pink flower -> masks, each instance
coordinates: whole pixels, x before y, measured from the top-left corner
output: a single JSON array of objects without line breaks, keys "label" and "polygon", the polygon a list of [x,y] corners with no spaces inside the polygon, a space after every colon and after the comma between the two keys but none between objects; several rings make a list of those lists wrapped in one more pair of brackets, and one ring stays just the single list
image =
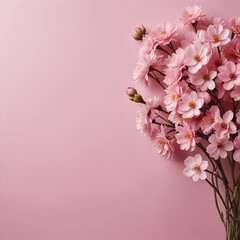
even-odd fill
[{"label": "pink flower", "polygon": [[152,133],[152,140],[154,143],[155,148],[159,154],[167,159],[171,158],[173,156],[174,150],[174,138],[169,136],[168,138],[166,135],[166,127],[162,127],[164,126],[162,124],[161,127],[155,128]]},{"label": "pink flower", "polygon": [[216,121],[216,115],[220,115],[220,111],[218,107],[218,106],[213,105],[207,113],[205,117],[204,117],[201,125],[201,129],[202,129],[204,134],[209,134],[213,129],[213,127]]},{"label": "pink flower", "polygon": [[188,126],[189,124],[189,126],[192,130],[197,131],[199,129],[202,122],[203,116],[204,116],[203,113],[199,113],[201,114],[197,117],[190,118],[184,119],[184,121]]},{"label": "pink flower", "polygon": [[199,29],[206,31],[209,26],[211,25],[218,26],[216,25],[221,25],[225,26],[225,24],[223,20],[219,17],[205,17],[207,18],[203,18],[199,20],[198,25],[198,29],[201,30]]},{"label": "pink flower", "polygon": [[200,111],[199,109],[203,106],[204,102],[204,100],[203,99],[198,97],[197,93],[194,91],[193,90],[190,94],[186,93],[185,92],[182,96],[182,100],[178,105],[178,112],[183,115],[181,116],[184,118],[191,118],[195,116],[199,116],[200,115]]},{"label": "pink flower", "polygon": [[182,13],[180,18],[181,24],[182,22],[185,26],[186,25],[190,23],[192,24],[199,20],[200,18],[204,16],[204,14],[202,14],[202,8],[197,5],[192,6],[194,7],[189,7],[185,10]]},{"label": "pink flower", "polygon": [[236,115],[236,119],[237,123],[239,123],[240,125],[240,109]]},{"label": "pink flower", "polygon": [[231,97],[236,101],[240,101],[240,86],[235,86],[231,93],[230,94]]},{"label": "pink flower", "polygon": [[173,53],[170,57],[169,55],[166,61],[165,60],[165,64],[166,64],[168,68],[165,71],[167,74],[171,72],[171,71],[175,69],[180,70],[184,67],[184,50],[182,48],[178,48],[176,51],[176,53]]},{"label": "pink flower", "polygon": [[204,38],[206,42],[210,43],[212,47],[215,47],[225,45],[230,41],[229,35],[229,31],[228,29],[224,29],[222,25],[218,25],[216,26],[210,25],[207,30]]},{"label": "pink flower", "polygon": [[230,120],[232,120],[234,115],[232,111],[230,110],[223,115],[223,120],[218,112],[218,114],[215,114],[215,122],[213,128],[214,126],[216,136],[219,138],[228,138],[230,133],[231,134],[237,133],[236,132],[236,128],[235,124]]},{"label": "pink flower", "polygon": [[174,111],[173,109],[169,115],[168,119],[177,125],[179,124],[183,124],[183,119],[181,114],[177,112],[177,109],[174,109]]},{"label": "pink flower", "polygon": [[190,79],[191,83],[195,85],[200,86],[201,91],[207,91],[208,89],[213,90],[215,88],[215,84],[214,79],[217,75],[217,72],[213,70],[211,71],[209,71],[207,67],[203,66],[196,74],[192,75],[190,75]]},{"label": "pink flower", "polygon": [[233,157],[234,160],[240,163],[240,135],[238,132],[238,136],[234,139],[234,146],[238,149],[236,150],[235,151]]},{"label": "pink flower", "polygon": [[218,97],[219,99],[223,99],[223,101],[228,101],[228,102],[232,101],[230,94],[232,92],[229,90],[225,90],[223,87],[224,82],[222,82],[218,77],[215,82],[216,84],[216,88],[218,91]]},{"label": "pink flower", "polygon": [[232,32],[236,34],[240,34],[240,17],[238,18],[232,17],[234,18],[231,18],[228,24],[229,28]]},{"label": "pink flower", "polygon": [[164,98],[164,100],[165,106],[168,112],[173,111],[175,108],[176,110],[177,105],[181,98],[183,93],[185,92],[187,88],[186,83],[182,82],[181,83],[171,86],[170,86],[165,90],[166,94]]},{"label": "pink flower", "polygon": [[156,118],[157,117],[155,113],[154,114],[155,110],[157,113],[158,111],[154,109],[160,105],[161,105],[161,101],[160,99],[155,97],[155,98],[147,100],[146,104],[141,104],[139,105],[141,109],[137,111],[136,118],[136,128],[146,137],[150,136],[151,135],[152,125],[152,120]]},{"label": "pink flower", "polygon": [[210,155],[212,157],[216,160],[220,157],[222,158],[226,158],[227,156],[227,151],[232,151],[233,149],[233,143],[226,138],[224,139],[220,139],[214,134],[212,134],[208,139],[210,143],[207,147],[206,150]]},{"label": "pink flower", "polygon": [[147,34],[143,37],[143,41],[142,39],[140,50],[139,49],[140,54],[147,54],[154,53],[154,50],[155,52],[157,46],[157,42],[148,34]]},{"label": "pink flower", "polygon": [[223,56],[220,57],[218,52],[216,48],[215,47],[212,51],[212,54],[208,64],[208,67],[211,68],[216,71],[219,69],[217,68],[225,64],[227,60],[225,60],[227,59]]},{"label": "pink flower", "polygon": [[178,83],[182,76],[182,72],[181,69],[173,68],[175,69],[173,69],[165,76],[164,80],[163,80],[165,84],[169,86],[173,86]]},{"label": "pink flower", "polygon": [[240,60],[240,39],[239,37],[235,37],[234,39],[229,42],[229,44],[225,45],[223,49],[223,52],[225,56],[228,60],[234,62],[238,62],[239,64]]},{"label": "pink flower", "polygon": [[160,44],[166,45],[170,43],[177,34],[176,35],[176,30],[177,28],[169,23],[168,21],[167,23],[158,26],[152,31],[152,35],[155,40]]},{"label": "pink flower", "polygon": [[188,46],[185,50],[185,57],[184,64],[188,66],[189,68],[189,72],[193,74],[197,72],[202,66],[207,64],[209,60],[209,49],[205,46],[199,43],[196,43],[198,44]]},{"label": "pink flower", "polygon": [[185,48],[191,44],[193,45],[194,44],[198,42],[199,42],[199,41],[198,37],[196,33],[192,31],[188,32],[185,34],[185,39],[181,41],[182,47]]},{"label": "pink flower", "polygon": [[240,85],[240,64],[236,64],[236,65],[232,62],[231,61],[227,61],[225,65],[218,68],[219,69],[219,73],[218,76],[221,81],[225,83],[223,83],[223,87],[225,90],[229,90],[233,88],[235,84],[236,85]]},{"label": "pink flower", "polygon": [[186,158],[184,162],[184,163],[186,166],[187,167],[183,170],[183,174],[188,177],[192,177],[193,181],[196,182],[200,179],[203,180],[207,178],[207,176],[204,170],[206,170],[208,166],[208,162],[207,161],[203,161],[201,156],[200,154],[196,154],[193,158],[192,156]]},{"label": "pink flower", "polygon": [[143,86],[148,86],[149,78],[148,74],[149,72],[149,68],[151,67],[158,66],[161,61],[162,57],[163,56],[158,56],[158,57],[153,53],[148,54],[140,55],[140,57],[136,67],[133,73],[133,78],[136,82],[145,85]]},{"label": "pink flower", "polygon": [[177,143],[180,144],[180,148],[187,151],[188,150],[192,151],[195,150],[196,142],[195,136],[195,132],[186,124],[184,124],[182,128],[182,126],[178,126],[177,125],[176,130],[178,133],[176,135]]}]

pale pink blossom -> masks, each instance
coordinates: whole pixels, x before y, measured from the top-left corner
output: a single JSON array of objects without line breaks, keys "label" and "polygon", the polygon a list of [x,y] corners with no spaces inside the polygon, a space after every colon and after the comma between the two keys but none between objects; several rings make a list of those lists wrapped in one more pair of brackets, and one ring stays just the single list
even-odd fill
[{"label": "pale pink blossom", "polygon": [[208,47],[199,43],[193,45],[189,45],[185,50],[185,55],[184,64],[188,66],[189,68],[188,67],[189,72],[193,74],[197,72],[202,66],[207,64],[210,58],[209,51]]},{"label": "pale pink blossom", "polygon": [[170,114],[169,115],[168,119],[177,125],[179,124],[183,124],[183,121],[182,114],[181,114],[177,112],[177,107],[176,109],[172,110]]},{"label": "pale pink blossom", "polygon": [[190,45],[193,44],[191,45],[198,43],[199,41],[197,34],[193,31],[191,31],[186,33],[185,32],[185,37],[181,42],[182,47],[185,48]]},{"label": "pale pink blossom", "polygon": [[190,118],[184,119],[184,123],[187,123],[192,130],[197,131],[199,129],[202,122],[203,117],[204,117],[203,113],[199,113],[201,114],[197,117]]},{"label": "pale pink blossom", "polygon": [[192,6],[194,7],[189,7],[185,10],[182,13],[180,17],[180,21],[185,25],[190,24],[192,24],[199,20],[202,17],[206,15],[202,13],[202,8],[200,6],[196,5]]},{"label": "pale pink blossom", "polygon": [[226,90],[230,90],[236,85],[240,85],[240,64],[236,64],[236,65],[231,61],[227,61],[224,66],[220,66],[218,69],[219,71],[218,78],[223,82],[223,88]]},{"label": "pale pink blossom", "polygon": [[200,110],[204,103],[204,101],[203,99],[198,97],[197,93],[194,91],[193,90],[190,94],[186,93],[185,92],[182,96],[182,100],[179,102],[178,107],[178,112],[183,115],[181,116],[184,118],[191,118],[195,116],[198,117],[200,114]]},{"label": "pale pink blossom", "polygon": [[233,19],[232,17],[228,23],[228,26],[231,31],[236,34],[240,34],[240,17],[236,18],[237,17],[233,17]]},{"label": "pale pink blossom", "polygon": [[235,148],[237,148],[234,153],[233,155],[233,159],[238,162],[240,163],[240,135],[238,132],[238,136],[234,139],[234,144]]},{"label": "pale pink blossom", "polygon": [[159,44],[167,45],[168,44],[172,41],[177,34],[176,32],[177,28],[168,22],[167,23],[157,26],[152,32],[151,34],[152,36],[156,41]]},{"label": "pale pink blossom", "polygon": [[240,86],[235,86],[231,92],[230,95],[235,101],[240,101]]},{"label": "pale pink blossom", "polygon": [[217,75],[217,72],[213,70],[209,71],[207,67],[205,66],[204,66],[195,74],[190,75],[190,80],[193,85],[201,86],[200,87],[201,91],[207,91],[208,89],[212,90],[215,88],[215,84],[214,79]]},{"label": "pale pink blossom", "polygon": [[176,136],[177,142],[182,150],[188,150],[192,151],[195,150],[196,144],[195,132],[186,124],[182,125],[184,126],[177,126],[176,129],[177,133]]},{"label": "pale pink blossom", "polygon": [[205,32],[210,25],[218,26],[216,25],[221,25],[225,26],[225,22],[219,17],[216,17],[212,16],[214,17],[207,17],[203,18],[198,21],[198,29],[200,30],[204,30]]},{"label": "pale pink blossom", "polygon": [[214,26],[215,25],[210,25],[207,30],[204,37],[205,41],[209,43],[212,47],[216,47],[220,46],[225,45],[230,41],[229,35],[230,33],[228,29],[224,29],[222,25],[218,25]]},{"label": "pale pink blossom", "polygon": [[174,53],[165,60],[165,65],[166,63],[167,67],[165,70],[166,75],[167,74],[171,72],[171,71],[175,69],[180,70],[185,66],[184,63],[184,50],[182,48],[178,48],[176,51],[176,53]]},{"label": "pale pink blossom", "polygon": [[218,77],[215,82],[216,84],[216,88],[218,91],[218,95],[217,95],[219,99],[223,99],[221,100],[229,102],[232,101],[230,94],[232,92],[229,90],[224,89],[223,86],[224,82],[222,82]]},{"label": "pale pink blossom", "polygon": [[217,49],[215,48],[213,49],[212,50],[212,54],[208,64],[208,67],[212,69],[213,70],[217,71],[219,69],[217,68],[225,64],[227,60],[224,56],[222,56],[220,57]]},{"label": "pale pink blossom", "polygon": [[222,139],[218,138],[215,134],[212,134],[208,139],[210,143],[207,147],[206,150],[210,155],[212,157],[216,160],[220,157],[222,158],[226,158],[227,156],[227,151],[232,151],[234,147],[233,148],[233,143],[227,138]]},{"label": "pale pink blossom", "polygon": [[240,37],[236,37],[232,40],[226,45],[222,48],[223,52],[225,56],[228,60],[234,62],[238,62],[239,64],[240,60]]},{"label": "pale pink blossom", "polygon": [[182,72],[181,69],[175,68],[173,69],[165,76],[163,81],[166,85],[171,86],[173,86],[178,83],[182,76]]},{"label": "pale pink blossom", "polygon": [[151,35],[147,34],[143,37],[143,40],[141,42],[140,51],[139,49],[140,54],[147,54],[154,53],[154,50],[155,52],[157,46],[157,42],[155,41]]},{"label": "pale pink blossom", "polygon": [[152,127],[152,120],[157,118],[157,115],[154,113],[159,111],[154,108],[157,108],[162,102],[160,98],[155,97],[152,99],[148,99],[146,102],[146,104],[139,104],[140,110],[137,111],[136,118],[136,128],[146,137],[150,136],[151,135]]},{"label": "pale pink blossom", "polygon": [[133,78],[136,82],[141,84],[145,86],[148,86],[149,78],[148,74],[149,72],[149,68],[152,67],[159,66],[160,62],[161,64],[162,56],[157,56],[153,53],[149,53],[151,54],[146,54],[140,55],[140,57],[136,67],[134,70],[133,74]]},{"label": "pale pink blossom", "polygon": [[240,123],[240,109],[236,115],[236,120],[239,125]]},{"label": "pale pink blossom", "polygon": [[201,126],[201,130],[202,129],[204,134],[209,134],[213,129],[213,127],[216,121],[216,115],[220,115],[220,111],[218,107],[218,106],[213,105],[215,106],[212,106],[203,119]]},{"label": "pale pink blossom", "polygon": [[186,83],[182,82],[181,83],[171,86],[170,86],[165,90],[166,94],[164,98],[164,103],[166,108],[169,112],[174,110],[175,108],[176,110],[177,105],[181,98],[183,94],[187,89],[187,87]]},{"label": "pale pink blossom", "polygon": [[157,128],[154,129],[152,133],[152,140],[154,143],[155,148],[160,155],[167,159],[168,159],[172,157],[174,152],[174,138],[170,136],[166,136],[166,127],[165,127],[162,125]]},{"label": "pale pink blossom", "polygon": [[[152,127],[151,126],[152,122],[150,116],[148,114],[148,109],[143,107],[142,108],[142,109],[137,111],[136,118],[136,129],[140,131],[145,137],[147,137],[151,135],[151,131]],[[142,104],[141,106],[143,106]]]},{"label": "pale pink blossom", "polygon": [[232,120],[234,116],[233,112],[230,110],[229,110],[225,113],[224,114],[222,119],[220,115],[221,114],[215,114],[215,122],[213,128],[215,129],[215,133],[218,138],[228,138],[229,136],[229,134],[233,134],[236,133],[236,127]]},{"label": "pale pink blossom", "polygon": [[184,162],[185,166],[186,166],[183,171],[183,174],[188,177],[192,177],[193,182],[197,182],[199,179],[204,180],[208,177],[207,176],[205,170],[206,170],[208,166],[208,162],[207,161],[203,161],[201,156],[200,154],[196,154],[194,157],[190,156],[185,159]]}]

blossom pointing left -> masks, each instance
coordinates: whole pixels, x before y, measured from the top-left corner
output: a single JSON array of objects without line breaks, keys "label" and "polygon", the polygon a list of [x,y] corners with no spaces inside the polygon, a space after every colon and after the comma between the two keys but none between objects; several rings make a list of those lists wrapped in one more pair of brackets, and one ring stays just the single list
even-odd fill
[{"label": "blossom pointing left", "polygon": [[183,170],[183,174],[188,177],[192,177],[193,181],[196,182],[200,179],[203,180],[205,180],[207,177],[205,170],[206,170],[208,166],[208,162],[207,161],[203,161],[201,156],[200,154],[196,154],[193,158],[192,156],[186,158],[184,162],[184,163],[186,166],[187,167]]},{"label": "blossom pointing left", "polygon": [[162,61],[162,57],[161,55],[157,56],[153,53],[149,53],[151,54],[146,54],[140,55],[140,57],[136,67],[134,70],[133,74],[133,78],[136,82],[141,84],[145,86],[148,86],[149,79],[148,72],[149,74],[149,69],[150,67],[159,66],[161,59]]},{"label": "blossom pointing left", "polygon": [[154,143],[155,148],[158,153],[159,154],[165,158],[168,159],[172,157],[174,152],[174,138],[170,136],[166,136],[166,127],[165,127],[162,125],[157,128],[153,130],[152,135],[152,140]]}]

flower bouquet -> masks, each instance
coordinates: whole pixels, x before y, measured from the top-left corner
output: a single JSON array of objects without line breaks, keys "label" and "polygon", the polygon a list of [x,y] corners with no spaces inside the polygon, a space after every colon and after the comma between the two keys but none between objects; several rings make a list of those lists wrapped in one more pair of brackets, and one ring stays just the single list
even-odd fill
[{"label": "flower bouquet", "polygon": [[179,25],[173,25],[168,22],[148,30],[144,26],[137,28],[133,37],[140,43],[139,58],[133,77],[136,82],[146,87],[155,82],[159,85],[159,94],[149,99],[144,99],[135,88],[129,87],[126,92],[131,101],[138,103],[140,109],[137,113],[136,122],[136,127],[143,135],[151,140],[157,151],[161,156],[167,159],[174,157],[174,152],[178,144],[181,150],[193,152],[198,147],[202,154],[197,154],[187,157],[184,162],[185,166],[183,174],[196,182],[200,179],[205,181],[213,190],[217,210],[226,231],[226,240],[240,240],[240,211],[239,207],[240,187],[240,109],[240,18],[232,18],[227,22],[218,17],[207,17],[199,6],[195,5],[182,12]]}]

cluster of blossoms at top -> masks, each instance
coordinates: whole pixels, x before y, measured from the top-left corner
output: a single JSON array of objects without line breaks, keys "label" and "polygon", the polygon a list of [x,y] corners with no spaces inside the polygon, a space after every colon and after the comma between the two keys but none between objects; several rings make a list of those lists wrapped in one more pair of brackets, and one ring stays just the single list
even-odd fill
[{"label": "cluster of blossoms at top", "polygon": [[[227,22],[218,17],[207,17],[198,5],[185,9],[180,18],[180,24],[174,25],[168,22],[147,31],[143,26],[137,29],[134,38],[140,42],[139,59],[133,74],[134,80],[144,86],[159,84],[163,91],[159,89],[160,95],[144,101],[134,88],[128,88],[127,93],[132,101],[140,103],[140,109],[137,113],[137,129],[145,136],[151,139],[158,153],[167,159],[174,155],[175,143],[179,144],[181,150],[194,151],[197,146],[206,149],[207,154],[215,161],[227,158],[230,151],[233,152],[233,158],[234,162],[240,162],[240,133],[239,129],[240,119],[240,112],[238,105],[240,98],[240,18],[232,18]],[[206,178],[205,170],[208,166],[208,161],[202,161],[201,155],[198,154],[194,157],[190,157],[185,160],[186,167],[184,171],[184,175],[193,177],[194,181]]]}]

